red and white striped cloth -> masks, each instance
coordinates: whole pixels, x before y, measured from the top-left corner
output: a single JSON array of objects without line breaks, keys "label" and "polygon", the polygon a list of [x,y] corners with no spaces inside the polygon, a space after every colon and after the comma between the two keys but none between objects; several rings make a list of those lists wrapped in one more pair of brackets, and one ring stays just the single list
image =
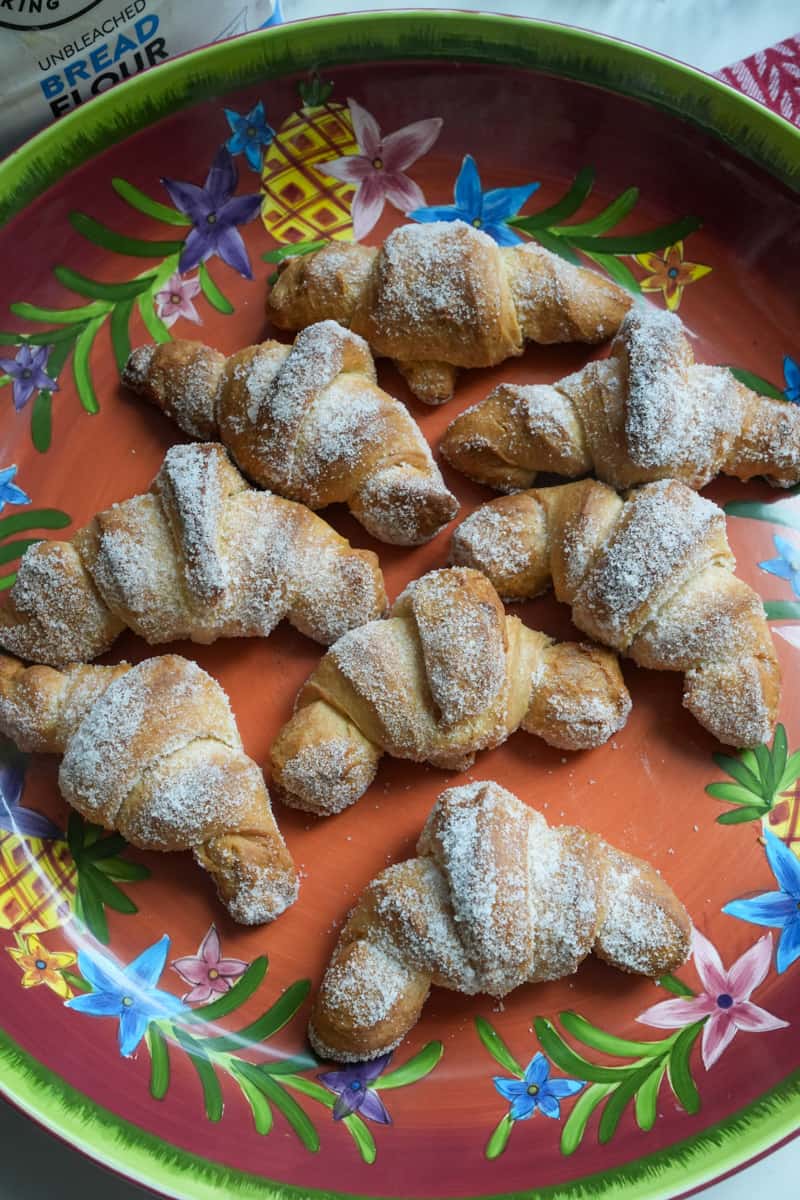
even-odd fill
[{"label": "red and white striped cloth", "polygon": [[800,33],[752,55],[717,72],[717,77],[748,96],[757,100],[795,125],[800,127]]}]

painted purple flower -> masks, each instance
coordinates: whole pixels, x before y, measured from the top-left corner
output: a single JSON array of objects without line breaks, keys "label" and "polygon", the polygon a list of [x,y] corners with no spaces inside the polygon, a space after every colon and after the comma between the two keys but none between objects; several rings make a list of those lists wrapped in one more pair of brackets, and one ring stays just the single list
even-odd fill
[{"label": "painted purple flower", "polygon": [[259,100],[255,106],[246,114],[241,114],[229,109],[225,109],[225,115],[233,134],[225,144],[232,155],[237,155],[243,152],[251,169],[255,171],[261,171],[264,148],[274,140],[275,132],[267,122],[263,101]]},{"label": "painted purple flower", "polygon": [[155,294],[155,305],[157,314],[168,328],[181,317],[201,325],[202,321],[192,300],[202,290],[198,277],[183,279],[179,273],[175,272],[166,283],[164,287]]},{"label": "painted purple flower", "polygon": [[23,505],[31,503],[30,497],[17,485],[13,481],[18,469],[15,464],[0,471],[0,513],[6,504]]},{"label": "painted purple flower", "polygon": [[319,1081],[337,1096],[333,1111],[333,1118],[338,1121],[357,1111],[362,1116],[377,1123],[391,1124],[391,1117],[377,1092],[369,1086],[385,1069],[393,1054],[388,1053],[369,1062],[353,1064],[340,1070],[323,1073],[318,1076]]},{"label": "painted purple flower", "polygon": [[14,359],[0,358],[0,370],[9,376],[13,382],[13,400],[16,412],[22,410],[29,401],[35,391],[44,390],[57,391],[58,383],[48,376],[45,370],[52,346],[31,346],[23,343],[19,348]]},{"label": "painted purple flower", "polygon": [[238,182],[238,172],[228,149],[223,145],[217,152],[203,187],[190,183],[163,178],[162,182],[176,208],[191,219],[193,226],[185,241],[178,267],[180,273],[184,275],[215,254],[245,278],[253,279],[249,258],[242,238],[237,227],[252,220],[260,209],[261,197],[257,194],[233,196]]},{"label": "painted purple flower", "polygon": [[0,831],[8,832],[22,838],[63,839],[63,831],[44,815],[21,804],[24,785],[24,757],[11,752],[8,756],[4,755],[0,760]]},{"label": "painted purple flower", "polygon": [[441,118],[430,118],[413,123],[384,137],[373,115],[349,98],[348,105],[360,153],[316,164],[316,169],[322,173],[357,186],[352,205],[354,237],[357,241],[370,232],[377,222],[387,201],[404,213],[425,204],[425,197],[419,186],[405,173],[432,145],[439,135],[443,122]]},{"label": "painted purple flower", "polygon": [[238,959],[222,957],[220,941],[216,926],[212,923],[199,947],[196,955],[183,957],[172,962],[172,967],[186,983],[192,985],[191,990],[183,996],[183,1002],[188,1003],[206,1004],[230,989],[234,980],[239,978],[247,969],[248,963]]}]

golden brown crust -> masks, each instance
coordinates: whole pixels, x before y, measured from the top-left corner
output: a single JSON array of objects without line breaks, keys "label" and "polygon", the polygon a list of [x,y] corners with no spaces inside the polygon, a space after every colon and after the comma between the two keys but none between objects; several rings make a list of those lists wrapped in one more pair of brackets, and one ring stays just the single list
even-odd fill
[{"label": "golden brown crust", "polygon": [[351,548],[348,542],[305,506],[248,487],[219,444],[176,446],[168,451],[151,491],[122,502],[101,513],[69,542],[41,542],[27,551],[20,562],[17,580],[0,612],[0,645],[24,657],[58,666],[93,658],[107,649],[125,626],[153,645],[185,637],[207,644],[220,637],[267,636],[283,617],[309,636],[328,645],[349,629],[381,615],[387,603],[376,554]]},{"label": "golden brown crust", "polygon": [[800,410],[784,401],[758,395],[734,379],[727,368],[698,365],[678,316],[657,309],[639,308],[627,313],[607,360],[592,363],[553,385],[501,385],[450,424],[440,444],[443,455],[452,465],[475,480],[503,491],[532,487],[538,473],[547,472],[575,478],[592,472],[601,480],[621,489],[660,478],[673,478],[699,489],[721,472],[745,480],[763,474],[772,485],[785,487],[800,481]]},{"label": "golden brown crust", "polygon": [[691,922],[683,905],[651,866],[577,827],[550,828],[542,816],[489,780],[449,790],[441,794],[418,841],[417,858],[387,869],[368,886],[343,927],[312,1009],[309,1039],[320,1054],[347,1062],[374,1058],[394,1048],[417,1022],[431,984],[470,994],[482,992],[501,997],[522,983],[556,979],[572,973],[592,950],[618,969],[656,978],[681,966],[689,955]]},{"label": "golden brown crust", "polygon": [[641,486],[622,499],[604,483],[588,481],[523,492],[482,505],[456,529],[452,544],[453,561],[483,571],[507,599],[537,594],[551,581],[558,599],[571,605],[576,626],[598,641],[625,653],[642,666],[685,672],[684,703],[711,733],[724,743],[748,747],[770,739],[780,699],[780,670],[761,602],[753,590],[732,575],[735,563],[727,541],[724,512],[680,482],[664,480]]},{"label": "golden brown crust", "polygon": [[89,820],[122,833],[132,844],[148,850],[171,851],[190,849],[216,882],[218,893],[234,919],[248,924],[272,920],[297,898],[297,874],[275,822],[260,769],[245,753],[223,688],[195,664],[171,654],[132,666],[72,666],[61,672],[45,666],[24,667],[14,659],[0,655],[0,729],[23,749],[64,754],[58,779],[64,799]]},{"label": "golden brown crust", "polygon": [[286,804],[326,815],[356,801],[370,784],[382,752],[458,771],[470,766],[477,751],[502,744],[520,725],[562,749],[585,749],[602,744],[625,723],[631,703],[614,655],[595,647],[560,645],[505,614],[495,590],[481,573],[456,568],[432,572],[413,584],[399,597],[388,620],[370,623],[340,639],[322,659],[299,693],[296,713],[279,733],[271,751],[273,786]]},{"label": "golden brown crust", "polygon": [[448,223],[410,224],[394,230],[379,251],[341,244],[285,261],[267,302],[268,317],[281,329],[299,329],[326,318],[336,320],[365,337],[375,353],[395,360],[418,399],[437,404],[451,398],[457,368],[491,366],[522,353],[524,342],[601,341],[615,333],[631,301],[624,291],[590,270],[574,266],[532,244],[501,250],[488,236],[461,221]]},{"label": "golden brown crust", "polygon": [[188,433],[196,435],[199,428],[219,437],[243,472],[260,485],[316,510],[333,503],[347,503],[354,515],[376,537],[394,544],[415,545],[429,540],[457,513],[457,501],[445,486],[426,441],[405,407],[378,387],[368,343],[332,320],[312,324],[297,335],[293,347],[270,341],[239,351],[227,359],[198,343],[176,342],[133,352],[122,378],[132,389],[166,411]]}]

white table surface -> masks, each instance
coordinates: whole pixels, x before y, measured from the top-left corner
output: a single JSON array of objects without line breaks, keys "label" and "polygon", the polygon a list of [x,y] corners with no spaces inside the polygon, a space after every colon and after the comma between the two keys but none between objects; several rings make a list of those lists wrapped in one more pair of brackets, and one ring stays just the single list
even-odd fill
[{"label": "white table surface", "polygon": [[[483,11],[495,11],[569,23],[633,41],[711,72],[800,31],[800,5],[797,0],[684,0],[503,0],[496,4],[480,4]],[[142,1200],[142,1189],[113,1177],[50,1136],[0,1100],[0,1200]],[[703,1200],[746,1200],[769,1196],[771,1200],[797,1200],[800,1193],[800,1138],[759,1162],[702,1192]],[[336,11],[364,9],[474,7],[466,0],[452,7],[442,2],[383,0],[353,4],[328,0],[281,0],[285,19],[316,16]]]}]

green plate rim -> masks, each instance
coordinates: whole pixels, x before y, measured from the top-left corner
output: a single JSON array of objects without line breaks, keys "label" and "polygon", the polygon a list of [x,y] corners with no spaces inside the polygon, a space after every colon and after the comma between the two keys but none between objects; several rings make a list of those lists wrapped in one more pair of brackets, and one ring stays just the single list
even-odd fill
[{"label": "green plate rim", "polygon": [[[800,192],[800,131],[756,102],[702,72],[639,47],[584,30],[521,18],[435,10],[408,10],[320,18],[250,34],[180,56],[103,94],[32,138],[0,164],[0,219],[4,224],[72,170],[119,141],[196,102],[290,73],[372,61],[449,59],[537,70],[595,85],[650,104],[727,143],[793,191]],[[189,1200],[209,1200],[223,1192],[233,1200],[342,1200],[347,1194],[296,1188],[217,1164],[175,1147],[104,1109],[27,1053],[0,1028],[0,1093],[40,1124],[98,1162],[164,1194]],[[618,1168],[545,1189],[496,1195],[495,1200],[571,1200],[601,1196],[659,1200],[708,1184],[798,1133],[795,1109],[800,1092],[800,1068],[754,1102],[703,1132]]]}]

